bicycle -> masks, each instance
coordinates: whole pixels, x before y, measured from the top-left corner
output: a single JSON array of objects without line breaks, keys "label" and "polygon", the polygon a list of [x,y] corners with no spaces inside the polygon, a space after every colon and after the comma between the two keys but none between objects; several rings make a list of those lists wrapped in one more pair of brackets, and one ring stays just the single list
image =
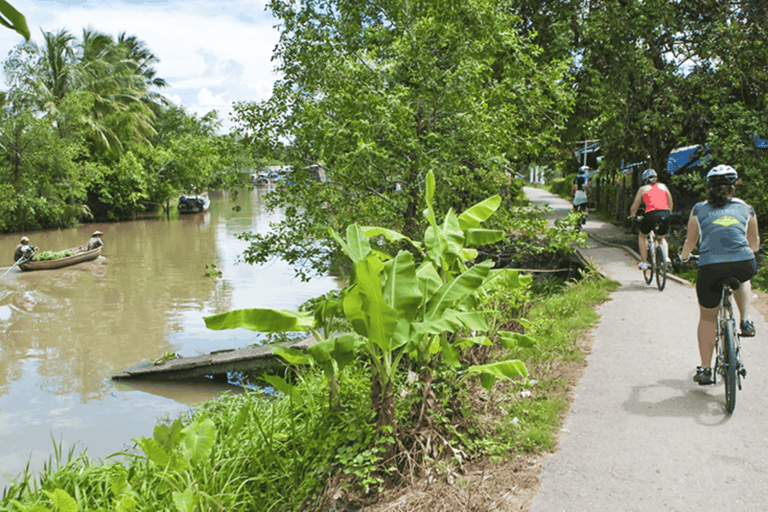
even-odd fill
[{"label": "bicycle", "polygon": [[[661,244],[657,243],[655,237],[655,231],[659,228],[659,224],[655,223],[648,235],[648,248],[647,259],[648,267],[643,271],[645,282],[650,285],[655,274],[657,286],[660,292],[664,290],[667,278],[667,266],[665,262]],[[639,224],[643,217],[636,215],[635,220]]]},{"label": "bicycle", "polygon": [[583,227],[586,223],[587,213],[587,205],[585,202],[584,204],[578,205],[574,207],[574,211],[580,213],[580,215],[576,221],[576,231],[582,231]]},{"label": "bicycle", "polygon": [[[737,278],[731,277],[724,282],[719,306],[716,328],[715,364],[712,374],[713,384],[717,384],[717,376],[721,376],[724,383],[726,411],[730,414],[735,409],[736,401],[736,391],[742,389],[742,379],[746,377],[747,372],[741,360],[740,334],[734,317],[732,296],[734,291],[738,290],[741,285]],[[698,264],[698,255],[691,255],[691,259]]]}]

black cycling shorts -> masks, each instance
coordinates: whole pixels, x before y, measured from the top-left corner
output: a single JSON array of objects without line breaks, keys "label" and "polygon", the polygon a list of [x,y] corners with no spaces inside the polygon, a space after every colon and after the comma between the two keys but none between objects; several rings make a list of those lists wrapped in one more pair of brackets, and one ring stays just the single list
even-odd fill
[{"label": "black cycling shorts", "polygon": [[653,210],[653,211],[645,213],[639,227],[640,232],[646,235],[650,233],[654,225],[658,224],[659,228],[654,231],[657,236],[663,236],[667,234],[669,230],[670,218],[670,210]]},{"label": "black cycling shorts", "polygon": [[721,263],[699,266],[696,287],[698,301],[701,306],[707,308],[714,308],[718,307],[721,299],[723,284],[726,280],[732,277],[736,278],[742,283],[751,279],[757,273],[756,260],[754,259],[733,262]]}]

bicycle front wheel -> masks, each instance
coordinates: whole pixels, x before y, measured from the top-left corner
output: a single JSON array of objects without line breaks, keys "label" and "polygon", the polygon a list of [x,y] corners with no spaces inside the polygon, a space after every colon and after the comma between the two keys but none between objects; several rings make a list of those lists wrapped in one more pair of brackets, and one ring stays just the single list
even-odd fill
[{"label": "bicycle front wheel", "polygon": [[735,408],[736,402],[737,381],[738,377],[738,363],[736,355],[735,324],[734,320],[728,320],[723,331],[723,364],[724,368],[723,377],[725,388],[726,411],[731,414]]},{"label": "bicycle front wheel", "polygon": [[662,251],[661,247],[657,245],[656,252],[656,280],[658,288],[661,292],[664,288],[666,283],[667,274],[667,270]]}]

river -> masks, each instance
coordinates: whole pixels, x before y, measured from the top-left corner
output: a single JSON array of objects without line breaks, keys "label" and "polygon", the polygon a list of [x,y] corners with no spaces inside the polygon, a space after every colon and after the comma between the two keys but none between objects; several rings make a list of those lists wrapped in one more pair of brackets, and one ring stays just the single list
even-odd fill
[{"label": "river", "polygon": [[[66,452],[71,448],[101,459],[132,444],[131,439],[150,435],[159,419],[173,419],[194,405],[225,390],[237,392],[239,388],[206,380],[202,383],[128,384],[111,380],[112,374],[171,352],[187,357],[227,348],[241,348],[259,342],[264,336],[247,330],[209,331],[202,317],[235,309],[259,307],[294,309],[308,299],[337,287],[336,280],[324,276],[303,284],[281,259],[260,267],[237,261],[248,245],[234,236],[244,231],[266,232],[270,222],[283,219],[280,213],[266,213],[263,207],[263,188],[232,194],[212,191],[210,211],[200,214],[115,223],[100,223],[69,230],[26,233],[32,245],[55,251],[84,244],[96,228],[103,232],[104,249],[99,259],[64,269],[26,272],[14,268],[0,279],[0,475],[0,487],[23,470],[30,460],[32,469],[40,469],[54,451],[54,441]],[[12,253],[21,235],[0,235],[0,272],[5,273],[13,263]],[[206,277],[206,267],[220,271],[221,277]]]}]

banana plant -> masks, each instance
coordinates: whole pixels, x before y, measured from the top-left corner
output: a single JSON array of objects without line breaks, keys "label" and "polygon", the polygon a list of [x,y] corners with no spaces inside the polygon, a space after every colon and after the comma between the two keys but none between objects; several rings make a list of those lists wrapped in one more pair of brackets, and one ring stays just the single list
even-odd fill
[{"label": "banana plant", "polygon": [[[290,364],[299,365],[317,365],[322,369],[329,384],[329,401],[332,406],[336,405],[339,372],[354,359],[357,337],[350,335],[335,336],[328,327],[333,324],[334,318],[340,314],[341,300],[331,297],[317,304],[313,313],[257,308],[236,310],[203,318],[208,328],[214,330],[241,328],[268,333],[293,332],[311,332],[317,343],[308,347],[306,353],[300,350],[276,345],[272,347],[273,353],[281,357]],[[301,401],[301,397],[295,393],[293,387],[279,376],[268,376],[265,380],[277,390],[291,397],[297,401]]]},{"label": "banana plant", "polygon": [[[426,208],[424,215],[429,225],[421,242],[394,231],[380,227],[348,226],[345,239],[331,229],[330,233],[353,264],[349,287],[343,289],[340,302],[327,302],[316,308],[314,315],[281,310],[259,309],[238,310],[204,318],[207,326],[212,329],[246,328],[263,332],[311,331],[318,342],[305,353],[274,346],[274,352],[293,364],[316,364],[322,367],[330,383],[331,394],[335,392],[336,376],[352,359],[356,347],[361,347],[369,356],[381,394],[385,395],[400,367],[400,361],[406,354],[418,368],[429,367],[438,353],[449,366],[458,367],[461,348],[475,343],[490,344],[489,336],[478,336],[490,330],[483,313],[478,310],[480,295],[488,282],[505,274],[508,282],[518,286],[524,286],[526,281],[511,270],[494,270],[490,261],[469,265],[479,254],[473,247],[501,241],[504,235],[503,231],[479,228],[499,207],[502,198],[494,196],[473,206],[458,216],[451,209],[439,224],[433,208],[435,176],[430,172],[426,178]],[[467,374],[480,374],[483,385],[491,385],[498,378],[509,378],[528,375],[523,363],[518,362],[472,367]],[[352,325],[355,334],[332,338],[329,332],[320,332],[339,313]],[[413,251],[402,250],[393,256],[371,246],[370,238],[382,236],[391,242],[406,242]],[[504,346],[533,344],[530,338],[503,332],[498,334]],[[281,388],[290,392],[290,387],[277,377],[272,380]]]}]

